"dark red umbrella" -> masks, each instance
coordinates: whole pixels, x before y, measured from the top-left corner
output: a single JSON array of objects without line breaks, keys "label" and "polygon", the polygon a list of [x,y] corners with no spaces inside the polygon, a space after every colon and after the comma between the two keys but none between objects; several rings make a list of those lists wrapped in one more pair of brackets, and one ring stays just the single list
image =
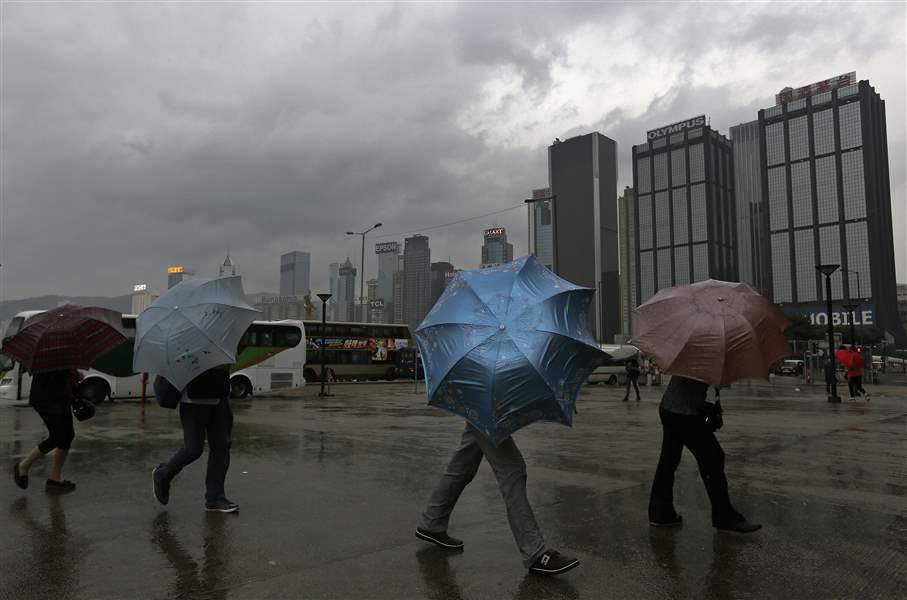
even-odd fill
[{"label": "dark red umbrella", "polygon": [[16,335],[3,343],[2,353],[18,361],[32,374],[57,370],[74,369],[88,369],[97,358],[128,340],[123,332],[121,315],[115,311],[98,307],[89,307],[67,304],[30,317]]}]

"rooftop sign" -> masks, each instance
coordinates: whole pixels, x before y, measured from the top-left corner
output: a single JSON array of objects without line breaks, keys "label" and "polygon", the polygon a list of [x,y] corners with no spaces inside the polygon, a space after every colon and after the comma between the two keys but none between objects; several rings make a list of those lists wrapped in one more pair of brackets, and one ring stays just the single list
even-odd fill
[{"label": "rooftop sign", "polygon": [[133,291],[136,292],[140,292],[147,291],[147,284],[135,284],[133,287]]},{"label": "rooftop sign", "polygon": [[182,266],[172,266],[167,268],[167,273],[170,274],[177,274],[184,273],[186,269]]},{"label": "rooftop sign", "polygon": [[776,96],[776,105],[807,97],[842,87],[852,85],[857,82],[856,74],[854,70],[853,72],[843,74],[805,86],[795,89],[788,87],[781,90]]},{"label": "rooftop sign", "polygon": [[375,254],[392,253],[399,253],[399,243],[395,241],[390,242],[378,243],[375,246]]},{"label": "rooftop sign", "polygon": [[706,118],[704,114],[699,116],[682,121],[666,126],[647,131],[647,139],[651,140],[671,134],[681,132],[686,129],[690,129],[706,125]]},{"label": "rooftop sign", "polygon": [[487,239],[487,237],[506,236],[506,228],[493,228],[484,230],[484,235]]}]

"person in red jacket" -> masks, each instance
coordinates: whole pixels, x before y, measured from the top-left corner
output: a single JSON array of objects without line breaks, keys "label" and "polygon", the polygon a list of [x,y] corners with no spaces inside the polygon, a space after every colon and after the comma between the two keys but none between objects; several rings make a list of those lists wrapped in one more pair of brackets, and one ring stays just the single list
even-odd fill
[{"label": "person in red jacket", "polygon": [[850,362],[848,366],[848,386],[850,390],[850,400],[855,400],[856,396],[864,397],[868,400],[868,395],[862,385],[862,379],[864,371],[865,361],[860,353],[854,352],[852,348]]}]

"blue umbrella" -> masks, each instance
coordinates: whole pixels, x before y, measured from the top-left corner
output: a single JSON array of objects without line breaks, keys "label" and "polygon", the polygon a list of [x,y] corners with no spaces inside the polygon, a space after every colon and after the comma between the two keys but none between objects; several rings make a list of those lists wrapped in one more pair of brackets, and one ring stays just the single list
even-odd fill
[{"label": "blue umbrella", "polygon": [[537,421],[551,421],[571,426],[578,392],[594,368],[608,359],[595,340],[589,321],[589,308],[595,291],[575,285],[559,277],[540,264],[533,255],[500,266],[459,272],[418,328],[415,336],[425,363],[429,403],[464,417],[496,445],[527,424]]},{"label": "blue umbrella", "polygon": [[183,281],[170,289],[139,315],[137,320],[133,364],[134,371],[154,373],[167,379],[181,391],[194,377],[215,366],[234,363],[238,343],[259,312],[247,303],[239,276],[210,279],[194,279]]}]

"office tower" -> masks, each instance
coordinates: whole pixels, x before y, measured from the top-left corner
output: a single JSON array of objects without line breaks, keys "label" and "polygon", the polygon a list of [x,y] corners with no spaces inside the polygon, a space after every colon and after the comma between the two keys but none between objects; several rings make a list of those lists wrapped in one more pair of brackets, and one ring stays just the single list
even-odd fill
[{"label": "office tower", "polygon": [[310,253],[301,251],[292,251],[280,256],[280,296],[301,296],[310,295]]},{"label": "office tower", "polygon": [[400,264],[400,244],[395,241],[375,244],[375,252],[378,257],[378,283],[377,298],[384,301],[384,321],[389,322],[394,322],[395,305],[394,286],[394,276],[398,272]]},{"label": "office tower", "polygon": [[219,268],[219,277],[234,276],[236,275],[236,269],[234,265],[228,252],[225,259],[223,263]]},{"label": "office tower", "polygon": [[532,201],[527,203],[529,212],[530,234],[530,253],[535,255],[539,262],[553,271],[553,237],[551,188],[540,188],[532,190]]},{"label": "office tower", "polygon": [[430,307],[430,258],[429,237],[421,235],[415,235],[404,240],[404,320],[412,332],[420,324]]},{"label": "office tower", "polygon": [[485,267],[497,265],[513,261],[513,245],[507,242],[507,233],[505,228],[499,227],[484,230],[484,242],[481,252],[481,267]]},{"label": "office tower", "polygon": [[455,270],[453,265],[449,262],[433,262],[430,267],[430,303],[429,308],[434,305],[443,293],[448,283],[455,276]]},{"label": "office tower", "polygon": [[357,319],[356,302],[357,299],[355,295],[357,270],[352,264],[348,256],[346,261],[338,267],[338,295],[336,307],[337,313],[334,320],[343,321],[354,321]]},{"label": "office tower", "polygon": [[750,122],[731,127],[730,133],[733,149],[734,181],[734,192],[736,203],[738,273],[739,281],[747,283],[769,298],[771,291],[770,282],[765,276],[770,251],[767,232],[763,228],[766,216],[766,207],[763,201],[762,186],[762,165],[759,121]]},{"label": "office tower", "polygon": [[618,201],[619,251],[620,255],[621,333],[628,336],[631,332],[630,312],[636,307],[636,262],[637,258],[635,248],[635,197],[633,188],[627,186]]},{"label": "office tower", "polygon": [[168,280],[168,290],[184,280],[192,278],[195,274],[194,271],[186,267],[177,265],[178,266],[172,266],[167,268]]}]

